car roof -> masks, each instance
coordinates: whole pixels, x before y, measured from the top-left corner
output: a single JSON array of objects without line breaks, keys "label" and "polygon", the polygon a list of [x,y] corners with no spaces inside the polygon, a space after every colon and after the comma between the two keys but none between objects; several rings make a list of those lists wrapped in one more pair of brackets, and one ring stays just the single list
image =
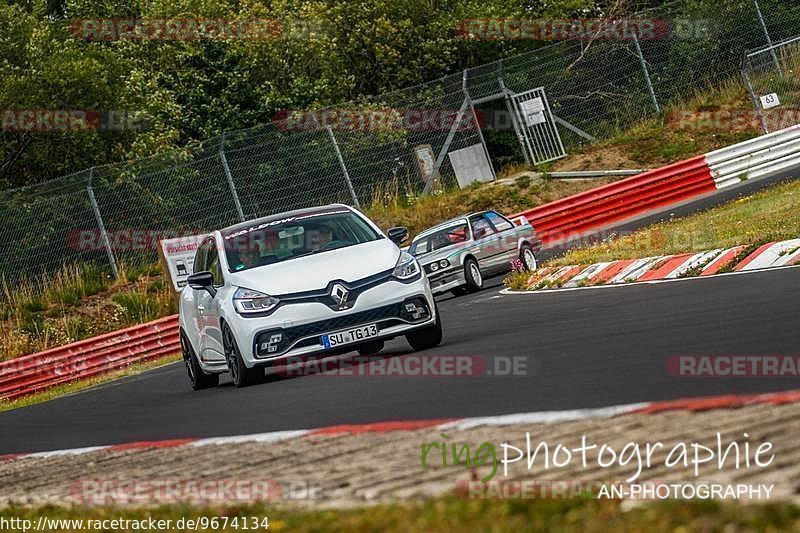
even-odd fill
[{"label": "car roof", "polygon": [[250,220],[226,227],[219,230],[223,235],[234,233],[238,231],[256,227],[262,224],[287,218],[305,216],[324,212],[331,209],[346,209],[352,211],[351,207],[344,204],[329,204],[329,205],[298,209],[274,214],[268,216]]},{"label": "car roof", "polygon": [[412,239],[412,243],[417,240],[427,235],[436,231],[441,228],[445,227],[459,221],[462,221],[468,219],[473,216],[477,215],[481,215],[492,210],[485,210],[483,211],[473,212],[455,217],[430,227],[424,230],[419,233]]}]

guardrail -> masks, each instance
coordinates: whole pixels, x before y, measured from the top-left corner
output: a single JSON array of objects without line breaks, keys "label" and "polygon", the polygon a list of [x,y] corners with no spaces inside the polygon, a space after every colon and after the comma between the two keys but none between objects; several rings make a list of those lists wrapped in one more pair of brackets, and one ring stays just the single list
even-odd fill
[{"label": "guardrail", "polygon": [[132,364],[142,362],[180,351],[177,314],[144,324],[106,334],[42,352],[17,358],[0,363],[0,398],[9,400],[62,384],[122,369]]},{"label": "guardrail", "polygon": [[800,168],[800,125],[798,125],[708,153],[705,158],[717,188],[722,188],[737,184],[741,181],[766,177],[794,168]]},{"label": "guardrail", "polygon": [[715,185],[703,155],[691,159],[647,172],[527,210],[512,216],[524,216],[534,227],[544,246],[549,246],[566,241],[592,230],[703,194],[715,190]]},{"label": "guardrail", "polygon": [[[510,218],[524,217],[531,223],[545,247],[595,232],[602,228],[685,201],[746,180],[765,178],[796,167],[800,170],[800,126],[795,126],[681,162],[650,171],[521,212]],[[180,351],[177,314],[145,324],[106,334],[40,353],[0,362],[0,399],[12,399],[43,390],[53,386],[118,370],[130,365]]]}]

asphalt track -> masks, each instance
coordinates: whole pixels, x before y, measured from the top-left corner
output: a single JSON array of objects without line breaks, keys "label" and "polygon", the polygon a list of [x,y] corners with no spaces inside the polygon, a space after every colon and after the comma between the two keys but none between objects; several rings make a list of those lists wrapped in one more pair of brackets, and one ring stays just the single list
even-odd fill
[{"label": "asphalt track", "polygon": [[[281,379],[244,389],[236,389],[226,380],[217,388],[196,393],[189,389],[182,364],[171,365],[35,406],[0,413],[0,454],[49,450],[147,440],[231,435],[377,421],[460,417],[593,407],[696,396],[798,389],[796,378],[673,378],[664,370],[667,358],[674,355],[800,355],[800,267],[657,284],[634,284],[611,288],[516,295],[499,295],[499,279],[480,293],[439,302],[446,332],[443,344],[425,355],[478,355],[492,369],[498,356],[525,356],[528,370],[524,376],[438,377],[383,377],[307,376]],[[403,339],[388,344],[384,353],[402,357],[410,350]]]}]

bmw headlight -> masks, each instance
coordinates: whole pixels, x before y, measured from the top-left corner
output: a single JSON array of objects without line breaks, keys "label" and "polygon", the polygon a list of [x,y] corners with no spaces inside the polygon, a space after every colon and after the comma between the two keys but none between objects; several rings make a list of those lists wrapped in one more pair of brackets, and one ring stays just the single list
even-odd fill
[{"label": "bmw headlight", "polygon": [[406,252],[402,252],[394,269],[393,274],[397,279],[406,280],[413,278],[420,273],[420,268],[416,259],[411,255]]},{"label": "bmw headlight", "polygon": [[233,296],[233,302],[237,312],[244,315],[265,313],[270,311],[276,307],[279,303],[279,299],[257,291],[240,287],[235,292]]},{"label": "bmw headlight", "polygon": [[430,272],[436,272],[439,268],[439,267],[438,263],[434,262],[429,265]]},{"label": "bmw headlight", "polygon": [[450,262],[446,259],[443,259],[438,262],[438,266],[443,269],[448,267],[450,266]]}]

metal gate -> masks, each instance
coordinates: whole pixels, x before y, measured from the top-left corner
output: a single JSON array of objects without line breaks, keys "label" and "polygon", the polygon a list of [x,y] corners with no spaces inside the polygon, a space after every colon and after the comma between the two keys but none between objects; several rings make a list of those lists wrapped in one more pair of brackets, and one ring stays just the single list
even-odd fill
[{"label": "metal gate", "polygon": [[510,95],[521,135],[521,141],[531,163],[539,164],[565,157],[566,153],[546,97],[544,87],[540,87],[524,92]]},{"label": "metal gate", "polygon": [[800,100],[796,86],[796,69],[800,61],[800,36],[747,52],[743,63],[742,74],[758,119],[765,133],[780,130],[800,123],[800,115],[797,111]]}]

